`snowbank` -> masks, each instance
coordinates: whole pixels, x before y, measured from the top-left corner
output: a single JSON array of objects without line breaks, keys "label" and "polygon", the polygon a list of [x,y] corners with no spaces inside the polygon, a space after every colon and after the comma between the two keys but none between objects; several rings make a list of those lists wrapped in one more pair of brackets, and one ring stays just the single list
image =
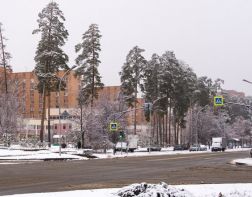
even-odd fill
[{"label": "snowbank", "polygon": [[[135,193],[133,197],[252,197],[252,183],[240,184],[214,184],[192,185],[184,185],[170,186],[164,183],[159,184],[155,185],[153,184],[149,184],[145,185],[146,183],[136,184],[130,185],[121,189],[115,189],[117,188],[109,189],[82,190],[60,192],[44,193],[20,194],[4,196],[5,197],[66,197],[73,196],[80,197],[78,196],[93,197],[124,197],[122,196],[124,193],[125,197],[131,197],[134,192],[139,191],[142,193]],[[130,195],[126,196],[127,192]]]},{"label": "snowbank", "polygon": [[242,165],[252,166],[252,158],[245,158],[243,159],[237,159],[232,161],[233,164]]},{"label": "snowbank", "polygon": [[145,183],[137,184],[133,184],[129,186],[125,187],[121,189],[117,192],[117,195],[121,197],[166,197],[193,197],[193,196],[190,192],[186,191],[183,189],[176,188],[172,186],[170,186],[165,183],[161,182],[160,184],[149,184]]}]

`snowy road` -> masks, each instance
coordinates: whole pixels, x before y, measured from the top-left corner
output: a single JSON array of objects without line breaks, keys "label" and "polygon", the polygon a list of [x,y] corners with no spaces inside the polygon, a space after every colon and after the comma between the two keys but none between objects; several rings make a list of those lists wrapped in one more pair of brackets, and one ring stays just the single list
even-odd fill
[{"label": "snowy road", "polygon": [[228,164],[231,160],[248,157],[248,151],[243,152],[207,153],[198,154],[176,155],[157,156],[147,157],[134,157],[110,159],[75,161],[57,161],[26,163],[21,163],[17,165],[0,165],[0,195],[35,192],[46,192],[70,190],[97,188],[119,187],[137,182],[147,182],[156,183],[163,181],[172,184],[189,184],[212,183],[250,183],[252,179],[252,168],[245,166],[236,166]]}]

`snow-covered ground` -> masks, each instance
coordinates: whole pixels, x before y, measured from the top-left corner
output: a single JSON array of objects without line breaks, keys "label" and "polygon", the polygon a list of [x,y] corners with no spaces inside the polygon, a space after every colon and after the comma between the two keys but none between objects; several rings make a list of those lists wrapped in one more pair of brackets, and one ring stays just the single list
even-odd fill
[{"label": "snow-covered ground", "polygon": [[[83,150],[81,149],[76,149],[72,148],[62,149],[62,153],[60,157],[58,153],[59,149],[58,147],[45,150],[40,150],[34,151],[22,149],[19,147],[14,146],[7,149],[1,149],[0,147],[0,160],[33,160],[58,159],[88,159],[87,157],[79,156],[79,155],[83,154]],[[109,158],[126,157],[152,156],[165,155],[191,154],[207,153],[211,153],[211,151],[210,150],[206,151],[201,151],[189,152],[188,150],[184,151],[173,151],[173,147],[168,147],[170,148],[162,148],[162,150],[161,151],[157,151],[147,152],[147,148],[141,148],[137,149],[134,153],[129,152],[129,153],[122,152],[122,154],[119,150],[114,156],[112,149],[108,150],[106,154],[102,152],[102,150],[98,153],[94,153],[93,155],[99,159]],[[227,150],[227,152],[232,151],[246,151],[250,149],[244,148],[238,148],[236,149],[231,149]],[[248,160],[249,162],[249,157]]]},{"label": "snow-covered ground", "polygon": [[245,158],[243,159],[237,159],[232,161],[233,164],[243,165],[252,166],[252,158]]},{"label": "snow-covered ground", "polygon": [[[247,197],[252,197],[252,183],[248,183],[246,184],[214,184],[192,185],[180,185],[170,186],[170,185],[162,187],[162,185],[153,185],[149,187],[142,193],[134,196],[138,197],[158,197],[157,193],[166,194],[160,196],[168,197],[167,193],[173,194],[173,197]],[[78,196],[93,197],[121,197],[118,195],[128,191],[128,194],[141,184],[134,184],[120,189],[116,188],[112,189],[107,189],[85,190],[67,191],[63,192],[43,193],[21,194],[5,196],[6,197],[64,197],[75,196],[80,197]],[[132,197],[129,194],[128,197]]]},{"label": "snow-covered ground", "polygon": [[66,152],[62,152],[61,156],[58,155],[60,154],[53,151],[55,150],[46,150],[30,151],[11,149],[0,149],[0,161],[3,160],[36,160],[55,159],[87,159],[86,157],[82,157],[75,155],[69,154],[64,153]]},{"label": "snow-covered ground", "polygon": [[[157,187],[150,187],[147,193],[140,195],[136,195],[139,197],[157,197],[156,192],[164,191],[168,188],[172,189],[168,191],[178,192],[176,194],[176,196],[174,192],[174,197],[192,197],[190,196],[199,197],[219,197],[220,192],[224,197],[252,197],[252,183],[245,184],[217,184],[189,185],[184,185],[170,186],[165,189],[159,186]],[[58,148],[53,148],[46,150],[28,151],[30,150],[21,150],[17,147],[13,147],[6,149],[0,149],[0,160],[32,160],[55,159],[89,159],[75,154],[83,154],[83,150],[69,149],[62,149],[62,153],[59,157]],[[72,191],[49,193],[28,194],[24,194],[12,195],[8,197],[57,197],[76,196],[99,197],[120,197],[118,192],[122,190],[118,189],[109,189],[87,190]],[[108,150],[106,154],[102,153],[103,152],[93,154],[98,158],[102,159],[104,158],[127,157],[149,156],[162,155],[189,154],[197,154],[203,152],[175,151],[171,148],[163,149],[159,152],[152,152],[150,153],[145,149],[142,148],[137,150],[133,153],[124,153],[118,152],[114,155],[112,150]],[[245,158],[243,159],[238,159],[231,162],[235,163],[241,163],[252,166],[252,158]],[[7,161],[5,162],[1,161],[0,163],[1,165],[20,164],[18,163],[11,163]],[[250,149],[240,149],[231,149],[226,151],[246,151]],[[209,149],[206,153],[210,153]],[[163,195],[165,197],[169,195]]]}]

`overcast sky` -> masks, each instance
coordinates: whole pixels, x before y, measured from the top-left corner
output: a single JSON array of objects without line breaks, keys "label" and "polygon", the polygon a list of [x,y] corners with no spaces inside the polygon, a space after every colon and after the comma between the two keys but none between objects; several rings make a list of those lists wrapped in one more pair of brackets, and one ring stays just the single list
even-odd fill
[{"label": "overcast sky", "polygon": [[[81,36],[88,28],[91,23],[97,23],[102,34],[101,43],[102,51],[100,55],[101,64],[98,70],[102,76],[102,80],[105,85],[120,85],[120,80],[119,73],[127,55],[130,49],[137,45],[141,48],[145,49],[144,55],[148,60],[154,52],[160,55],[167,50],[171,50],[175,52],[177,58],[184,61],[190,65],[190,66],[199,77],[205,75],[213,79],[220,78],[225,81],[224,88],[242,91],[249,95],[252,95],[252,84],[242,82],[243,78],[252,81],[252,69],[251,65],[252,53],[252,0],[88,0],[56,0],[64,14],[66,19],[65,25],[69,32],[69,38],[64,48],[65,52],[69,55],[70,60],[69,64],[73,66],[75,57],[74,46],[81,41]],[[34,57],[39,38],[39,35],[32,35],[32,32],[37,26],[38,13],[51,1],[48,0],[0,0],[0,20],[3,24],[4,34],[8,39],[7,44],[7,49],[13,56],[11,62],[14,72],[31,71],[35,67]]]}]

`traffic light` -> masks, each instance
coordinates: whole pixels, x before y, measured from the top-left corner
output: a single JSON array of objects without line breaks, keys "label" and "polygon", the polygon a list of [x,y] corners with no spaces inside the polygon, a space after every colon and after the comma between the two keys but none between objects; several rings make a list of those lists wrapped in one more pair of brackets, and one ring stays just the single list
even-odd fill
[{"label": "traffic light", "polygon": [[125,135],[124,131],[120,131],[119,134],[119,136],[120,140],[121,140],[125,138]]}]

